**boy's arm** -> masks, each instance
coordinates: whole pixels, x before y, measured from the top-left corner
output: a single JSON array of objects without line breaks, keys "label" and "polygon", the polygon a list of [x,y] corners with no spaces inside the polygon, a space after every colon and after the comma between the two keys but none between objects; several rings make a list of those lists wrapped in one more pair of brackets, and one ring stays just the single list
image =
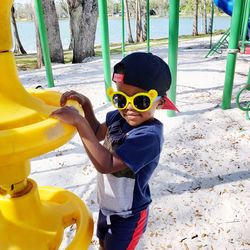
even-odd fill
[{"label": "boy's arm", "polygon": [[104,136],[104,133],[106,133],[107,128],[105,124],[100,125],[96,135],[87,119],[79,114],[77,110],[68,106],[64,107],[51,113],[51,117],[57,118],[62,121],[71,125],[75,126],[79,134],[83,144],[90,159],[95,167],[97,171],[104,174],[117,172],[128,167],[126,165],[117,155],[113,154],[102,145],[99,142],[99,138]]},{"label": "boy's arm", "polygon": [[84,115],[93,131],[97,136],[99,141],[101,141],[104,139],[106,132],[107,129],[105,124],[100,124],[100,123],[97,119],[94,112],[93,107],[89,99],[85,96],[75,91],[71,90],[72,91],[65,92],[62,96],[60,102],[61,106],[65,106],[68,100],[74,100],[78,102],[81,106],[84,112]]},{"label": "boy's arm", "polygon": [[84,117],[80,117],[79,121],[76,126],[77,129],[83,143],[86,151],[91,161],[95,167],[97,171],[104,174],[117,172],[126,168],[127,168],[126,164],[116,155],[112,153],[99,143],[98,139],[93,132],[88,122]]},{"label": "boy's arm", "polygon": [[84,115],[88,122],[90,126],[90,127],[98,139],[98,141],[100,141],[104,140],[106,134],[107,128],[106,123],[102,123],[102,124],[98,121],[94,113],[93,107],[89,99],[85,97],[83,102],[81,103],[80,103],[84,112]]}]

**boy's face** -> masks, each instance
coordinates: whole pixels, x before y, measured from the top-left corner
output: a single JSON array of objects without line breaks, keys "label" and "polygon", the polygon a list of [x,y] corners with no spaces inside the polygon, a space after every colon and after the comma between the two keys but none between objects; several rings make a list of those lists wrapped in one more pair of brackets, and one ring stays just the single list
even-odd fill
[{"label": "boy's face", "polygon": [[[154,101],[152,107],[148,110],[144,112],[140,112],[134,109],[130,103],[128,105],[125,109],[119,111],[123,118],[126,120],[129,125],[133,126],[137,126],[141,124],[146,121],[151,120],[154,118],[154,114],[156,109],[161,106],[162,102],[161,100],[157,100],[159,101]],[[144,92],[148,92],[142,89],[131,85],[125,84],[121,83],[123,84],[117,84],[117,90],[122,92],[131,97],[132,96],[138,93]]]}]

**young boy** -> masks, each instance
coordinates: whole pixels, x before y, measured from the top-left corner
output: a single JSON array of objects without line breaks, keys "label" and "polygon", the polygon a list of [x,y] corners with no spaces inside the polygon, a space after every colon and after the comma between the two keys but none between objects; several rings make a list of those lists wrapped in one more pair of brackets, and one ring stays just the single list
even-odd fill
[{"label": "young boy", "polygon": [[[54,112],[50,115],[76,127],[86,151],[89,157],[97,171],[97,197],[100,208],[97,226],[97,234],[100,244],[100,249],[111,250],[131,250],[135,248],[146,227],[151,196],[148,183],[151,176],[158,164],[163,143],[163,124],[154,117],[155,110],[162,108],[177,110],[173,103],[166,97],[166,92],[169,88],[171,83],[171,75],[168,65],[160,58],[150,53],[139,52],[128,55],[119,63],[114,66],[113,80],[116,84],[117,91],[108,88],[108,94],[116,110],[107,113],[106,122],[100,124],[95,116],[90,100],[86,97],[74,91],[67,92],[62,95],[61,102],[62,108]],[[65,106],[68,99],[76,100],[83,108],[84,116],[80,115],[74,108]],[[98,142],[105,140],[103,145]]]}]

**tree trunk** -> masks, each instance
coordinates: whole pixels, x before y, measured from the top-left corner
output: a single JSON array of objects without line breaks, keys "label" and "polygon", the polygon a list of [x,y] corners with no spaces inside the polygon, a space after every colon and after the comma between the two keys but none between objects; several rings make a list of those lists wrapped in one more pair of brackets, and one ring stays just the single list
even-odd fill
[{"label": "tree trunk", "polygon": [[43,3],[43,7],[45,22],[47,31],[48,41],[50,53],[51,62],[62,63],[64,63],[64,56],[62,42],[61,42],[59,26],[56,10],[55,6],[55,2],[50,0],[43,0],[42,3]]},{"label": "tree trunk", "polygon": [[128,42],[130,43],[134,43],[131,30],[130,17],[128,5],[128,0],[124,0],[125,2],[125,6],[126,22],[127,30],[128,38]]},{"label": "tree trunk", "polygon": [[203,20],[204,26],[203,24],[204,29],[204,33],[207,34],[208,34],[207,21],[207,2],[208,1],[204,0],[204,13]]},{"label": "tree trunk", "polygon": [[[144,25],[143,36],[143,41],[146,41],[149,35],[150,34],[147,34],[147,12],[145,8],[144,17],[144,22],[143,27]],[[149,16],[151,14],[149,13],[148,13]]]},{"label": "tree trunk", "polygon": [[215,2],[211,1],[211,6],[210,4],[211,8],[211,14],[209,19],[209,23],[208,30],[209,34],[212,34],[213,32],[213,17],[214,19],[213,14],[214,16],[213,11],[214,7],[214,3]]},{"label": "tree trunk", "polygon": [[16,23],[15,16],[15,10],[14,6],[12,6],[11,11],[11,19],[13,26],[13,30],[15,39],[15,43],[14,52],[16,53],[27,54],[27,53],[23,47],[21,42],[20,39]]},{"label": "tree trunk", "polygon": [[90,57],[95,55],[94,46],[98,12],[97,0],[67,0],[69,6],[70,22],[70,26],[72,35],[73,43],[73,59],[72,63],[81,63],[85,58]]},{"label": "tree trunk", "polygon": [[194,12],[193,27],[192,35],[195,36],[199,35],[198,34],[198,15],[199,1],[197,0],[195,0]]},{"label": "tree trunk", "polygon": [[[43,0],[42,3],[45,22],[47,34],[49,50],[50,52],[50,58],[51,62],[60,63],[64,63],[64,58],[63,49],[60,36],[59,25],[55,7],[54,1],[48,0]],[[36,16],[34,19],[35,20],[36,40],[37,54],[38,66],[39,68],[43,65],[41,46],[39,33]]]},{"label": "tree trunk", "polygon": [[141,11],[141,2],[140,0],[136,0],[136,24],[135,22],[136,26],[136,42],[143,42],[143,35],[142,28]]},{"label": "tree trunk", "polygon": [[34,16],[33,20],[34,19],[36,35],[36,42],[37,58],[37,68],[41,68],[44,65],[42,55],[41,43],[40,40],[38,27],[37,20],[35,17],[35,14]]}]

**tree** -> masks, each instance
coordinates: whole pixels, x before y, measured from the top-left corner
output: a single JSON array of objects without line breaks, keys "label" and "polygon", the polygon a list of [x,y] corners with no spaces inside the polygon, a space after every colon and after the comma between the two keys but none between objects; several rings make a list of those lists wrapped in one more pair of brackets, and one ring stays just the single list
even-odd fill
[{"label": "tree", "polygon": [[202,20],[204,21],[202,21],[203,27],[203,33],[206,34],[208,33],[207,24],[207,0],[203,0],[203,6],[201,5]]},{"label": "tree", "polygon": [[199,4],[199,0],[195,0],[194,7],[194,14],[193,25],[193,29],[192,34],[193,36],[197,36],[198,34],[198,14]]},{"label": "tree", "polygon": [[13,27],[13,31],[15,39],[15,45],[14,52],[17,53],[21,52],[23,54],[27,54],[27,53],[23,47],[21,42],[20,39],[16,23],[15,16],[15,10],[14,6],[12,6],[11,11],[11,19]]},{"label": "tree", "polygon": [[[47,33],[50,56],[51,62],[62,63],[64,63],[64,57],[62,44],[61,40],[60,35],[59,25],[57,15],[54,1],[48,0],[43,0],[42,3],[43,10],[46,28]],[[36,37],[37,41],[36,43],[37,47],[37,51],[38,67],[42,65],[41,58],[41,48],[39,36],[39,32],[36,19],[35,17]]]},{"label": "tree", "polygon": [[66,0],[69,6],[70,22],[70,26],[73,42],[73,59],[72,63],[81,63],[85,58],[90,57],[95,55],[94,46],[97,21],[98,11],[97,0]]},{"label": "tree", "polygon": [[58,1],[56,5],[56,10],[58,14],[58,17],[61,18],[68,18],[69,16],[68,4],[67,4],[66,0],[58,0]]},{"label": "tree", "polygon": [[58,19],[55,6],[55,2],[50,0],[43,0],[43,6],[45,21],[47,31],[49,47],[50,51],[51,62],[64,63],[64,57],[63,48],[60,36],[60,32]]},{"label": "tree", "polygon": [[129,43],[134,43],[131,30],[130,17],[129,11],[128,0],[124,0],[125,11],[126,17],[126,24],[127,28],[128,40]]},{"label": "tree", "polygon": [[143,42],[143,35],[142,18],[142,11],[141,2],[140,0],[136,0],[136,23],[135,21],[136,29],[136,42]]}]

